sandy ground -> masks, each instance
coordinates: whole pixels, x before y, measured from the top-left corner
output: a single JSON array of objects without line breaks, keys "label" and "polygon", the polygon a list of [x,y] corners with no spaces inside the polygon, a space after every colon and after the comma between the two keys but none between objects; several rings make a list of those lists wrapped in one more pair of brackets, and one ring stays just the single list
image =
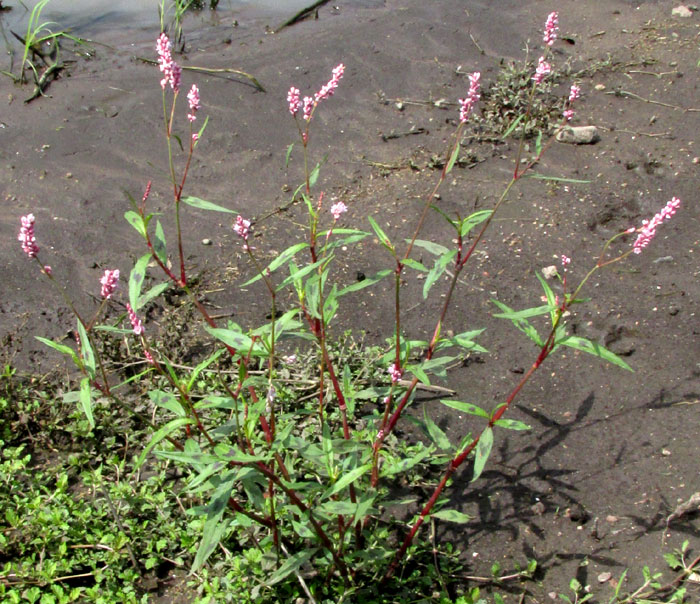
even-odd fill
[{"label": "sandy ground", "polygon": [[[443,153],[455,128],[456,102],[469,88],[465,74],[479,69],[486,90],[506,61],[541,54],[541,29],[548,11],[559,10],[563,39],[554,45],[552,62],[561,70],[567,63],[583,89],[573,124],[598,126],[602,140],[586,147],[555,143],[536,168],[538,174],[591,181],[583,185],[521,180],[463,280],[447,324],[455,332],[487,326],[482,342],[491,353],[450,373],[448,382],[461,399],[491,406],[503,400],[537,352],[509,323],[492,318],[494,297],[516,308],[537,305],[542,294],[534,274],[564,254],[572,258],[568,279],[582,278],[610,236],[653,215],[672,195],[681,198],[684,206],[645,252],[596,275],[583,294],[594,298],[570,319],[570,330],[609,346],[635,368],[633,374],[574,351],[554,355],[523,391],[511,416],[532,424],[531,432],[498,434],[495,451],[479,483],[470,484],[468,468],[456,480],[450,495],[457,509],[475,516],[467,526],[440,525],[439,537],[456,541],[469,557],[465,574],[483,575],[495,560],[507,568],[534,556],[539,565],[539,582],[526,586],[532,601],[547,601],[549,592],[563,592],[574,575],[603,599],[614,589],[601,573],[611,572],[613,579],[630,566],[630,585],[640,579],[640,565],[664,569],[662,554],[689,538],[695,553],[700,543],[698,515],[685,515],[666,528],[666,517],[700,488],[697,432],[700,397],[698,173],[700,104],[697,93],[699,16],[672,17],[672,2],[484,1],[340,0],[310,19],[271,36],[263,27],[279,18],[221,12],[217,23],[188,31],[183,66],[240,69],[255,75],[267,91],[258,91],[245,80],[185,71],[183,89],[197,82],[209,124],[191,168],[186,192],[228,207],[254,220],[254,246],[270,256],[299,239],[305,214],[299,203],[285,208],[303,173],[298,152],[285,169],[285,150],[298,137],[284,100],[291,84],[305,93],[318,89],[339,61],[348,67],[337,94],[322,105],[314,118],[311,147],[315,161],[328,154],[317,190],[349,204],[343,223],[365,229],[371,214],[395,240],[407,235],[438,176],[428,160]],[[172,242],[159,72],[134,56],[154,58],[153,38],[108,36],[112,49],[96,46],[93,59],[78,58],[47,91],[52,96],[24,104],[31,91],[0,78],[0,253],[3,259],[0,329],[7,357],[20,368],[47,370],[62,361],[41,348],[32,335],[63,337],[73,325],[68,311],[20,250],[16,238],[21,214],[34,212],[40,255],[83,310],[92,307],[104,268],[119,268],[125,276],[143,251],[137,235],[122,217],[129,205],[125,192],[139,199],[148,180],[154,181],[149,208],[159,212]],[[239,291],[230,281],[250,274],[227,215],[186,210],[185,245],[191,267],[225,289],[209,295],[209,302],[241,322],[262,320],[269,307],[260,290]],[[465,143],[480,163],[455,169],[441,191],[440,208],[453,216],[492,206],[511,174],[518,143],[480,140],[473,128]],[[391,335],[391,287],[388,283],[353,299],[336,327],[364,328],[376,340]],[[406,333],[417,338],[432,330],[440,292],[423,302],[420,282],[411,275],[405,285]],[[344,284],[392,264],[376,244],[366,243],[341,258],[337,278]],[[476,426],[435,401],[426,401],[431,415],[455,439]],[[423,237],[449,245],[451,236],[437,214],[429,217]],[[185,103],[179,103],[179,128],[186,133]],[[570,82],[564,78],[554,92],[564,99]],[[382,139],[414,129],[419,134]]]}]

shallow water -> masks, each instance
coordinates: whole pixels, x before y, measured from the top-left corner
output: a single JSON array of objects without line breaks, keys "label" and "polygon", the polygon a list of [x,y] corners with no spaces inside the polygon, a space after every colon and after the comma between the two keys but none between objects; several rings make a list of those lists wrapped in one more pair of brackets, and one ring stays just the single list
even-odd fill
[{"label": "shallow water", "polygon": [[[110,31],[120,30],[124,31],[143,30],[153,31],[160,24],[159,13],[160,0],[51,0],[41,12],[39,22],[44,23],[48,21],[55,22],[51,30],[68,29],[74,34],[83,37],[88,37]],[[203,10],[193,18],[218,21],[228,18],[234,19],[237,13],[244,11],[248,17],[256,13],[260,15],[285,14],[291,15],[314,2],[312,0],[220,0],[216,11]],[[4,29],[11,29],[22,36],[26,30],[32,9],[39,0],[29,0],[24,2],[24,7],[19,1],[7,0],[3,5],[13,7],[10,11],[0,14],[0,22]],[[172,0],[166,0],[166,7],[172,4]]]}]

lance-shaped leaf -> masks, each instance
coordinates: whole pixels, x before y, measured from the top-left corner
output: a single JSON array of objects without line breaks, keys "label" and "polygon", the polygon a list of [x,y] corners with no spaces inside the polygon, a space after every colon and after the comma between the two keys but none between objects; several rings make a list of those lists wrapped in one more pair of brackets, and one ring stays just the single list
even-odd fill
[{"label": "lance-shaped leaf", "polygon": [[181,427],[195,422],[190,417],[179,417],[172,420],[167,424],[155,432],[148,445],[144,449],[138,459],[136,465],[137,470],[143,463],[150,451],[162,440]]},{"label": "lance-shaped leaf", "polygon": [[192,568],[192,572],[199,570],[218,544],[228,525],[227,521],[222,521],[223,514],[228,504],[228,501],[235,482],[234,480],[228,480],[219,485],[214,493],[210,502],[207,508],[207,517],[205,523],[202,538]]},{"label": "lance-shaped leaf", "polygon": [[350,485],[352,483],[372,468],[372,463],[368,463],[353,469],[344,474],[334,483],[332,487],[323,494],[322,499],[326,499],[334,495]]},{"label": "lance-shaped leaf", "polygon": [[[493,316],[506,318],[510,319],[517,328],[524,333],[537,345],[541,347],[545,344],[541,339],[536,329],[526,320],[525,316],[534,316],[549,313],[549,306],[544,306],[517,312],[512,309],[505,304],[494,299],[491,300],[504,312]],[[526,314],[532,311],[537,311],[533,314],[528,315]],[[522,313],[526,313],[524,317]]]},{"label": "lance-shaped leaf", "polygon": [[148,263],[151,257],[151,254],[144,254],[135,264],[130,274],[129,283],[129,302],[134,312],[138,311],[140,308],[140,295],[145,279]]},{"label": "lance-shaped leaf", "polygon": [[368,219],[372,228],[377,236],[381,244],[388,249],[393,252],[393,247],[388,237],[375,220],[369,215]]},{"label": "lance-shaped leaf", "polygon": [[450,509],[444,509],[433,513],[430,515],[431,517],[455,523],[459,523],[463,524],[469,522],[472,518],[472,517],[456,510]]},{"label": "lance-shaped leaf", "polygon": [[192,207],[203,210],[234,214],[239,214],[237,212],[194,196],[186,196],[181,199],[182,202]]},{"label": "lance-shaped leaf", "polygon": [[444,272],[447,266],[457,253],[457,249],[453,250],[450,250],[441,256],[436,260],[434,265],[426,277],[423,289],[423,293],[424,299],[426,299],[431,288]]},{"label": "lance-shaped leaf", "polygon": [[338,292],[337,296],[340,297],[348,293],[355,292],[375,284],[387,276],[393,273],[394,271],[390,269],[384,269],[369,277],[367,277],[361,281],[356,282],[344,288]]},{"label": "lance-shaped leaf", "polygon": [[159,220],[157,220],[155,233],[152,245],[157,258],[161,261],[162,264],[167,265],[167,251],[165,235],[162,225]]},{"label": "lance-shaped leaf", "polygon": [[493,431],[490,426],[485,428],[480,437],[476,447],[472,481],[475,481],[482,473],[492,449],[493,443]]},{"label": "lance-shaped leaf", "polygon": [[634,371],[625,361],[602,345],[594,341],[589,340],[585,338],[572,335],[569,335],[555,341],[555,346],[564,345],[591,354],[618,366],[629,371]]},{"label": "lance-shaped leaf", "polygon": [[[288,262],[300,251],[308,247],[308,243],[301,242],[303,243],[298,243],[286,249],[267,265],[263,272],[265,274],[273,272]],[[262,278],[262,273],[260,273],[240,286],[245,287],[257,281]]]},{"label": "lance-shaped leaf", "polygon": [[286,559],[284,563],[265,581],[265,584],[269,586],[277,583],[285,578],[290,574],[296,571],[312,558],[318,552],[318,548],[308,548],[297,553]]},{"label": "lance-shaped leaf", "polygon": [[95,424],[92,411],[92,393],[89,378],[86,377],[81,380],[80,389],[80,403],[91,428],[95,428]]}]

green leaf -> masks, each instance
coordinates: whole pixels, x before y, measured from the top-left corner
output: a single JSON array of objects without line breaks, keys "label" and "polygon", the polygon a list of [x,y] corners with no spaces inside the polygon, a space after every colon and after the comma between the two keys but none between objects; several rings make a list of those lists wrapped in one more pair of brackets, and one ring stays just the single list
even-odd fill
[{"label": "green leaf", "polygon": [[77,324],[78,333],[80,338],[80,344],[84,363],[90,379],[94,379],[96,374],[96,364],[95,355],[87,332],[81,321],[78,319]]},{"label": "green leaf", "polygon": [[472,229],[488,219],[492,214],[494,210],[479,210],[468,217],[460,224],[460,235],[464,238]]},{"label": "green leaf", "polygon": [[[298,243],[286,249],[280,254],[264,269],[264,273],[268,272],[272,273],[273,272],[288,262],[300,251],[308,247],[308,243],[301,242],[303,243]],[[262,274],[260,273],[243,284],[241,287],[245,287],[257,281],[262,278]]]},{"label": "green leaf", "polygon": [[204,329],[213,336],[227,345],[237,350],[241,350],[246,351],[250,349],[253,343],[251,338],[239,331],[223,328],[215,328],[205,325]]},{"label": "green leaf", "polygon": [[280,284],[275,287],[275,293],[280,291],[290,284],[301,279],[308,274],[314,271],[319,267],[333,258],[331,254],[329,257],[322,258],[314,263],[307,265],[286,277]]},{"label": "green leaf", "polygon": [[517,311],[512,310],[501,313],[495,313],[493,316],[497,318],[504,318],[512,321],[524,319],[546,314],[551,311],[551,306],[547,305],[534,307]]},{"label": "green leaf", "polygon": [[457,358],[453,356],[447,356],[443,357],[439,357],[428,360],[422,363],[421,367],[426,372],[431,372],[440,377],[446,377],[446,370],[445,365],[453,362]]},{"label": "green leaf", "polygon": [[420,272],[427,272],[430,270],[421,263],[415,260],[410,258],[405,258],[407,259],[402,260],[402,264]]},{"label": "green leaf", "polygon": [[[414,242],[414,246],[422,248],[434,255],[440,256],[446,254],[449,250],[449,249],[439,244],[429,241],[422,240],[416,239]],[[410,239],[406,239],[406,243],[410,243]]]},{"label": "green leaf", "polygon": [[442,450],[451,450],[452,446],[446,435],[440,427],[428,416],[426,407],[424,407],[424,417],[425,425],[431,440]]},{"label": "green leaf", "polygon": [[317,163],[315,167],[314,167],[309,175],[309,185],[311,188],[314,187],[317,181],[320,174],[320,169],[322,165],[327,160],[327,155],[323,157],[322,162]]},{"label": "green leaf", "polygon": [[524,114],[520,114],[511,124],[506,131],[502,136],[502,140],[504,140],[517,128],[518,124],[522,121],[525,116]]},{"label": "green leaf", "polygon": [[562,345],[571,347],[578,350],[591,354],[629,371],[634,371],[628,364],[617,355],[612,352],[599,343],[578,336],[570,335],[554,342],[556,346]]},{"label": "green leaf", "polygon": [[136,313],[141,307],[139,303],[140,293],[145,280],[148,263],[151,257],[151,254],[145,254],[136,262],[130,274],[129,283],[129,302],[132,308]]},{"label": "green leaf", "polygon": [[200,373],[215,361],[219,358],[224,351],[223,349],[220,349],[198,364],[194,369],[191,376],[186,388],[186,392],[190,392],[194,384]]},{"label": "green leaf", "polygon": [[369,470],[371,469],[372,465],[371,463],[367,463],[348,472],[339,478],[330,489],[329,489],[323,494],[322,499],[326,499],[334,495],[347,487]]},{"label": "green leaf", "polygon": [[490,455],[493,443],[493,431],[491,427],[486,427],[480,437],[476,447],[472,482],[475,481],[481,474]]},{"label": "green leaf", "polygon": [[426,277],[423,289],[423,297],[426,299],[430,290],[434,283],[438,280],[445,270],[450,261],[454,258],[457,253],[457,249],[446,252],[436,260],[434,265]]},{"label": "green leaf", "polygon": [[89,378],[85,377],[81,380],[80,389],[80,403],[91,428],[95,428],[95,424],[92,411],[92,398],[90,382]]},{"label": "green leaf", "polygon": [[136,212],[130,210],[124,213],[124,217],[145,240],[147,236],[146,225],[141,215]]},{"label": "green leaf", "polygon": [[356,282],[340,290],[337,295],[340,297],[348,293],[355,292],[375,284],[387,276],[393,273],[394,271],[390,269],[384,269],[369,277],[367,277],[361,281]]},{"label": "green leaf", "polygon": [[[544,345],[536,329],[525,319],[515,319],[511,318],[511,320],[516,327],[518,329],[527,335],[533,342],[540,347]],[[506,305],[492,298],[492,302],[507,314],[513,314],[516,312]],[[544,314],[548,312],[549,306],[545,307],[540,307],[540,309],[544,309],[540,314]],[[497,317],[501,315],[493,315]]]},{"label": "green leaf", "polygon": [[79,358],[74,350],[67,346],[39,336],[35,336],[36,339],[46,345],[63,354],[67,354],[71,357],[78,368],[82,368],[82,364]]},{"label": "green leaf", "polygon": [[295,143],[291,143],[288,147],[286,152],[285,159],[285,168],[287,168],[288,167],[292,151],[294,147]]},{"label": "green leaf", "polygon": [[194,423],[194,420],[188,417],[179,417],[172,420],[167,424],[155,432],[149,443],[142,452],[137,461],[136,468],[137,470],[143,464],[149,452],[161,441],[182,426]]},{"label": "green leaf", "polygon": [[144,307],[147,303],[161,295],[165,291],[170,287],[171,283],[169,282],[163,282],[156,285],[151,288],[143,295],[139,296],[138,300],[138,304],[140,308]]},{"label": "green leaf", "polygon": [[297,553],[286,559],[286,561],[264,582],[268,587],[279,582],[285,578],[290,574],[298,570],[313,557],[314,557],[319,550],[319,548],[308,548]]},{"label": "green leaf", "polygon": [[521,421],[512,419],[500,419],[494,422],[495,426],[503,427],[507,429],[516,430],[522,431],[531,429],[531,426]]},{"label": "green leaf", "polygon": [[207,518],[205,522],[202,538],[191,570],[195,572],[200,569],[206,560],[216,547],[228,526],[228,521],[221,522],[222,517],[228,503],[234,484],[234,480],[230,480],[221,483],[214,493],[207,508]]},{"label": "green leaf", "polygon": [[454,147],[445,169],[445,175],[449,174],[452,170],[456,161],[458,158],[460,150],[460,144],[458,140]]},{"label": "green leaf", "polygon": [[380,473],[382,477],[386,476],[390,476],[401,472],[405,472],[424,460],[427,457],[434,451],[433,447],[427,447],[422,449],[411,457],[404,458],[397,462],[393,463],[386,462],[382,467]]},{"label": "green leaf", "polygon": [[444,509],[431,514],[431,517],[455,523],[463,524],[468,522],[473,518],[467,514],[462,513],[452,509]]},{"label": "green leaf", "polygon": [[369,215],[368,220],[379,240],[382,245],[388,249],[393,252],[393,247],[388,237],[374,219]]},{"label": "green leaf", "polygon": [[186,415],[185,411],[181,404],[173,394],[159,390],[153,390],[148,392],[148,395],[151,401],[158,406],[170,411],[179,417],[185,417]]},{"label": "green leaf", "polygon": [[156,255],[159,260],[165,265],[167,265],[167,254],[166,241],[163,228],[159,220],[158,220],[156,224],[156,228],[153,243],[153,248]]},{"label": "green leaf", "polygon": [[239,214],[237,212],[205,200],[192,196],[189,196],[181,198],[182,202],[192,207],[203,210],[234,214]]},{"label": "green leaf", "polygon": [[449,399],[441,399],[440,402],[445,405],[468,414],[473,415],[479,416],[487,419],[491,419],[489,415],[486,411],[479,407],[470,403],[461,402]]},{"label": "green leaf", "polygon": [[555,294],[550,286],[547,282],[545,278],[538,272],[536,272],[536,276],[540,282],[545,294],[550,310],[550,315],[553,326],[556,319],[557,309],[557,299]]},{"label": "green leaf", "polygon": [[420,365],[409,364],[405,366],[405,370],[411,373],[422,383],[429,386],[431,383],[429,377]]}]

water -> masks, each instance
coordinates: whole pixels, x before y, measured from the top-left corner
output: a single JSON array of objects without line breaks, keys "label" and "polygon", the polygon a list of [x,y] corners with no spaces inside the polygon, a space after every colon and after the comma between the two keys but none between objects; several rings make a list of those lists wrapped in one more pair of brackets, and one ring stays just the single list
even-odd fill
[{"label": "water", "polygon": [[[54,31],[69,29],[74,35],[82,37],[94,37],[107,32],[147,31],[151,33],[160,26],[159,10],[160,0],[51,0],[41,12],[39,23],[54,21],[54,25],[48,27]],[[205,9],[196,16],[189,15],[188,19],[212,20],[216,22],[226,19],[235,19],[236,15],[243,12],[249,18],[255,14],[267,16],[292,15],[313,3],[313,0],[220,0],[216,12]],[[21,35],[25,33],[32,9],[39,0],[26,0],[22,3],[17,0],[3,0],[4,6],[11,6],[13,10],[0,14],[0,24],[5,32],[8,28]],[[166,0],[166,15],[172,16],[172,0]],[[206,7],[209,2],[205,0]]]}]

